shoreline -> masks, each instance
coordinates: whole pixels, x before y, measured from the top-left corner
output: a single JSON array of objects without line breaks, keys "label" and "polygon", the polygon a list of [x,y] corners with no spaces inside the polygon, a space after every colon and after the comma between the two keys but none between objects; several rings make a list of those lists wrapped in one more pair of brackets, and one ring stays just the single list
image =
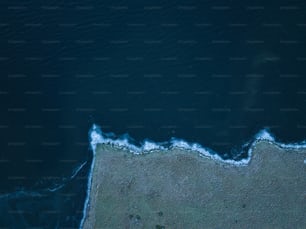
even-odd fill
[{"label": "shoreline", "polygon": [[[113,210],[101,209],[99,211],[99,202],[105,204],[106,199],[100,196],[101,192],[104,192],[104,195],[112,193],[110,190],[103,188],[107,179],[111,184],[109,188],[114,190],[118,198],[123,198],[123,200],[121,208],[125,208],[126,213],[127,212],[132,210],[126,206],[138,199],[146,198],[147,194],[139,195],[143,192],[132,191],[125,193],[128,196],[117,194],[120,183],[113,183],[111,179],[115,180],[124,175],[123,183],[128,181],[129,176],[125,176],[126,173],[131,173],[129,177],[133,177],[136,181],[140,179],[137,174],[137,169],[147,169],[146,167],[136,164],[135,167],[128,168],[126,163],[136,162],[139,163],[139,160],[149,168],[153,165],[158,166],[157,160],[168,160],[170,165],[175,165],[179,162],[181,167],[176,171],[182,175],[183,177],[184,173],[183,171],[193,169],[194,166],[200,170],[205,170],[211,177],[215,176],[216,171],[223,174],[214,181],[215,182],[219,180],[233,180],[232,182],[237,184],[232,187],[230,184],[231,191],[236,189],[240,186],[235,179],[237,179],[237,173],[243,176],[248,176],[252,182],[248,185],[250,186],[254,185],[254,180],[258,174],[267,173],[267,171],[275,173],[282,171],[291,172],[287,168],[283,168],[279,171],[274,171],[266,167],[260,167],[266,163],[276,163],[274,166],[279,164],[270,160],[272,156],[279,159],[278,157],[285,157],[293,170],[297,169],[292,165],[298,162],[303,174],[298,174],[298,179],[304,178],[300,176],[304,175],[305,178],[306,166],[305,162],[306,156],[306,151],[304,148],[300,149],[289,147],[283,147],[277,144],[263,139],[252,143],[250,159],[246,166],[239,166],[214,160],[208,158],[204,155],[200,155],[199,152],[195,153],[190,152],[190,150],[175,148],[167,150],[156,150],[152,153],[148,153],[135,155],[124,149],[104,144],[95,143],[94,154],[92,169],[91,179],[89,179],[88,200],[84,209],[85,218],[81,227],[86,228],[93,228],[98,227],[109,226],[111,225],[100,225],[106,220],[105,217],[101,217],[101,215],[108,215]],[[116,213],[110,218],[118,218],[113,223],[117,221],[122,223],[119,225],[121,226],[133,223],[135,227],[127,227],[130,228],[138,228],[137,225],[144,225],[148,226],[149,221],[154,222],[155,218],[149,217],[152,212],[149,210],[143,210],[140,212],[145,212],[140,223],[132,217],[131,219],[122,213]],[[188,160],[192,160],[195,165],[185,164],[171,159],[171,157],[177,157],[178,154]],[[162,179],[155,179],[154,181],[156,185],[160,185],[167,190],[167,186],[163,183],[167,180]],[[122,174],[111,175],[106,170],[116,171],[117,170],[121,170],[121,166],[125,168]],[[194,191],[199,194],[201,189],[206,186],[205,182],[206,176],[201,175],[203,183],[199,190],[195,189]],[[110,205],[111,206],[121,205],[114,198]],[[215,190],[210,190],[210,195],[214,196],[214,193],[219,193],[220,190],[216,188]],[[171,219],[176,216],[172,215],[172,216],[169,215],[167,226],[171,226]],[[259,176],[263,183],[269,183],[267,179],[263,176]],[[107,164],[107,160],[113,160],[118,164],[112,165]],[[99,214],[99,219],[103,220],[96,223],[95,219],[95,214]],[[150,186],[150,182],[141,183],[143,187]],[[242,180],[243,187],[246,188],[245,184],[248,183],[248,180]],[[163,169],[166,174],[169,172],[167,167],[163,167]],[[150,172],[154,178],[154,169],[151,168]],[[287,188],[280,183],[282,190],[287,190]],[[282,180],[282,174],[274,175]],[[161,199],[154,197],[151,198],[155,198],[155,202],[160,202]],[[302,188],[306,188],[306,184],[302,183]],[[306,223],[304,220],[301,224],[305,227]],[[184,218],[184,214],[179,213],[177,214]],[[145,200],[143,204],[147,204],[149,200]],[[306,209],[301,206],[304,213]],[[124,219],[124,223],[120,221],[119,219]],[[115,178],[110,179],[110,176],[114,176]],[[107,169],[99,167],[110,167]],[[211,222],[214,222],[212,215]],[[263,172],[258,172],[262,168]],[[177,205],[175,209],[180,209]],[[198,210],[193,214],[198,214]],[[186,221],[186,226],[190,226]],[[232,175],[228,174],[231,170]],[[217,204],[218,199],[214,200]],[[270,152],[270,155],[264,151]],[[291,158],[293,154],[295,158]],[[192,181],[189,185],[193,185]],[[136,200],[134,196],[138,196]],[[180,201],[179,197],[176,201]],[[201,201],[209,201],[205,199]],[[202,206],[198,206],[199,210]],[[197,220],[201,221],[201,217]],[[209,206],[214,208],[214,205]],[[180,180],[178,176],[176,179]],[[113,198],[111,195],[109,199]],[[174,179],[173,177],[168,180]]]},{"label": "shoreline", "polygon": [[94,124],[93,125],[89,133],[90,144],[92,149],[93,155],[95,156],[97,144],[104,144],[109,145],[122,150],[126,150],[136,155],[141,154],[151,153],[155,151],[162,150],[182,149],[188,151],[195,151],[205,157],[222,162],[234,164],[240,166],[246,166],[250,161],[252,157],[252,150],[259,142],[263,141],[281,148],[286,149],[306,149],[306,140],[299,143],[284,143],[276,141],[273,135],[269,133],[267,129],[261,129],[258,133],[254,135],[252,139],[242,145],[249,145],[247,152],[246,152],[248,156],[246,158],[242,158],[238,160],[228,159],[223,159],[218,153],[207,147],[202,146],[198,143],[194,143],[188,142],[182,139],[173,139],[169,141],[170,146],[165,147],[160,143],[149,140],[143,141],[141,146],[137,146],[130,143],[128,139],[122,139],[119,137],[115,139],[108,137],[109,133],[104,133],[98,125]]}]

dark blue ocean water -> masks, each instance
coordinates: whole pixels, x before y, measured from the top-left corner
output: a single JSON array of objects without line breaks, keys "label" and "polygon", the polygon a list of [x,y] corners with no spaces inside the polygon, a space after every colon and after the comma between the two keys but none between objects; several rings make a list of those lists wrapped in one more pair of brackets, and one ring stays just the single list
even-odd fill
[{"label": "dark blue ocean water", "polygon": [[94,122],[100,124],[104,132],[113,132],[119,135],[127,133],[137,142],[147,138],[159,142],[168,140],[173,137],[199,143],[217,152],[224,158],[238,159],[246,156],[241,145],[250,141],[259,130],[267,127],[279,142],[299,142],[306,139],[306,2],[299,1],[197,1],[34,1],[2,0],[0,4],[0,160],[0,227],[21,228],[39,226],[46,228],[78,227],[81,219],[86,190],[88,172],[92,158],[88,140],[88,131]]}]

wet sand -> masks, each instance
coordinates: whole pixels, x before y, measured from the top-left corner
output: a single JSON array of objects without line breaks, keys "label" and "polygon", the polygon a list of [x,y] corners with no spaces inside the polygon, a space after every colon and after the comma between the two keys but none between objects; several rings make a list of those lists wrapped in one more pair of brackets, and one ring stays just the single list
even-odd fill
[{"label": "wet sand", "polygon": [[306,150],[283,149],[268,142],[260,141],[254,146],[251,161],[247,166],[237,166],[201,156],[197,153],[178,149],[162,151],[141,155],[134,155],[127,151],[100,144],[97,148],[92,180],[90,196],[84,228],[240,228],[306,228]]}]

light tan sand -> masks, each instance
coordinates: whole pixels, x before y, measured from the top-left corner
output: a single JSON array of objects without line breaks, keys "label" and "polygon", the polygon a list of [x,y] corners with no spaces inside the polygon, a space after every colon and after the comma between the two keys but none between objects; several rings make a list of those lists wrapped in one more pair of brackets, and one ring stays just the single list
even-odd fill
[{"label": "light tan sand", "polygon": [[176,149],[168,151],[161,151],[143,155],[134,155],[123,150],[115,149],[105,145],[98,145],[90,197],[90,203],[85,221],[84,228],[101,228],[105,229],[112,228],[213,228],[306,228],[306,163],[306,150],[285,150],[266,142],[259,142],[253,150],[253,155],[249,166],[239,167],[201,157],[196,153]]}]

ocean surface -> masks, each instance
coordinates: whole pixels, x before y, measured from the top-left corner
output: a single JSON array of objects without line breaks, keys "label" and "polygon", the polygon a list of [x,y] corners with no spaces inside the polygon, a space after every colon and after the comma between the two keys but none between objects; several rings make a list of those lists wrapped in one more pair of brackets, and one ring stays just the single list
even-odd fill
[{"label": "ocean surface", "polygon": [[33,227],[54,228],[78,228],[82,219],[93,155],[88,134],[94,123],[100,126],[104,139],[126,141],[128,146],[140,149],[145,142],[164,147],[182,143],[194,144],[198,147],[225,160],[238,161],[248,157],[248,149],[261,133],[266,133],[270,139],[286,144],[293,143],[306,144],[306,1],[300,1],[187,1],[69,1],[27,1],[3,0],[0,4],[0,147],[0,227],[19,228]]}]

